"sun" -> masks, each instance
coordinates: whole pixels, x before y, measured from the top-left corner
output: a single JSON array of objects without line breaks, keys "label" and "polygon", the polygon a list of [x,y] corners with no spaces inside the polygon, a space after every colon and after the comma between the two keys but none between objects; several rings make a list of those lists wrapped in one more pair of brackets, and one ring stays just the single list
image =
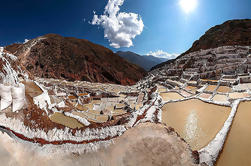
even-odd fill
[{"label": "sun", "polygon": [[198,0],[179,0],[179,4],[182,9],[185,13],[189,13],[195,10],[198,4]]}]

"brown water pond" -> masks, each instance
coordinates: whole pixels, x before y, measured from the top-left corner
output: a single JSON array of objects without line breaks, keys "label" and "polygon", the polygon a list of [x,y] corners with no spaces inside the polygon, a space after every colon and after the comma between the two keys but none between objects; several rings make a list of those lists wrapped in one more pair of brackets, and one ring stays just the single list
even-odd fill
[{"label": "brown water pond", "polygon": [[193,99],[185,101],[165,104],[162,109],[163,110],[162,115],[162,122],[167,124],[169,126],[173,127],[190,145],[194,150],[198,150],[205,146],[215,137],[218,132],[222,127],[230,112],[231,108],[229,107],[220,106],[203,102],[197,99]]},{"label": "brown water pond", "polygon": [[158,91],[159,93],[164,92],[168,91],[167,90],[167,88],[163,86],[158,85],[157,88],[158,86]]},{"label": "brown water pond", "polygon": [[207,91],[213,92],[217,87],[217,85],[208,85],[208,87],[204,90]]},{"label": "brown water pond", "polygon": [[214,101],[219,102],[227,102],[228,101],[228,97],[225,95],[220,95],[218,94],[214,96],[213,99]]},{"label": "brown water pond", "polygon": [[226,86],[219,86],[219,89],[218,87],[217,92],[225,93],[229,93],[231,90],[231,88]]},{"label": "brown water pond", "polygon": [[70,117],[68,117],[61,113],[56,112],[55,114],[54,112],[54,114],[50,116],[50,120],[53,122],[64,125],[65,126],[71,128],[80,128],[84,126],[75,119]]},{"label": "brown water pond", "polygon": [[176,92],[168,92],[166,93],[160,93],[160,95],[163,99],[165,101],[174,100],[178,100],[183,99],[185,98],[178,93]]},{"label": "brown water pond", "polygon": [[80,117],[85,118],[89,121],[91,122],[102,123],[106,122],[108,120],[108,116],[106,115],[101,115],[90,113],[93,111],[87,112],[77,112],[73,111],[72,114]]},{"label": "brown water pond", "polygon": [[244,93],[235,92],[233,93],[229,93],[229,97],[233,99],[236,99],[249,97],[251,96],[249,94],[244,92]]},{"label": "brown water pond", "polygon": [[180,91],[180,92],[182,96],[189,97],[193,95],[194,94],[191,94],[183,90]]},{"label": "brown water pond", "polygon": [[82,93],[78,94],[78,96],[87,96],[89,94],[87,93]]},{"label": "brown water pond", "polygon": [[68,96],[68,99],[73,100],[77,99],[77,97],[75,96]]},{"label": "brown water pond", "polygon": [[218,82],[218,80],[205,79],[201,79],[201,81],[205,81],[214,82]]},{"label": "brown water pond", "polygon": [[44,92],[39,88],[41,87],[39,87],[32,81],[27,81],[22,83],[25,85],[25,93],[31,96],[31,97],[35,97],[40,95]]},{"label": "brown water pond", "polygon": [[195,92],[199,89],[197,87],[193,86],[187,86],[185,89],[189,91]]},{"label": "brown water pond", "polygon": [[212,94],[206,93],[202,93],[202,95],[201,93],[199,97],[206,99],[208,99],[212,97]]},{"label": "brown water pond", "polygon": [[251,164],[251,156],[250,158],[251,150],[251,119],[250,121],[251,115],[251,102],[241,102],[239,106],[235,117],[233,123],[226,141],[222,152],[216,164],[218,166],[250,166]]},{"label": "brown water pond", "polygon": [[88,109],[88,108],[82,105],[78,104],[75,108],[76,108],[80,111],[87,111]]}]

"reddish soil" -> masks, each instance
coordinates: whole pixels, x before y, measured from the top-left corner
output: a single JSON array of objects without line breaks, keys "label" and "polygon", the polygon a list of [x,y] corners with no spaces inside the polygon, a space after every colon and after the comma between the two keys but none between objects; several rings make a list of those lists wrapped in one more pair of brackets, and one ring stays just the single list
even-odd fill
[{"label": "reddish soil", "polygon": [[192,46],[189,50],[185,52],[185,54],[201,50],[199,49],[203,49],[216,48],[222,46],[232,46],[236,45],[247,46],[251,45],[251,19],[247,19],[243,20],[233,20],[227,21],[220,25],[218,25],[209,29],[200,39],[194,42]]},{"label": "reddish soil", "polygon": [[102,46],[93,43],[87,40],[68,37],[64,37],[54,34],[49,34],[42,37],[46,38],[37,42],[28,52],[27,50],[36,39],[31,40],[24,44],[15,44],[5,47],[6,50],[16,55],[21,63],[29,72],[38,77],[64,79],[72,81],[77,80],[106,83],[113,83],[127,85],[132,85],[145,76],[146,71],[138,66],[130,63],[108,49]]},{"label": "reddish soil", "polygon": [[42,145],[51,144],[56,145],[60,145],[69,143],[74,144],[86,144],[94,142],[102,141],[106,141],[117,137],[120,135],[117,135],[113,137],[111,137],[109,136],[104,139],[97,139],[81,141],[80,142],[76,141],[69,140],[55,141],[48,141],[44,139],[40,138],[28,138],[26,137],[22,134],[18,133],[14,131],[9,128],[3,127],[0,126],[0,128],[2,128],[9,131],[16,136],[21,139],[27,141],[34,143],[38,143]]}]

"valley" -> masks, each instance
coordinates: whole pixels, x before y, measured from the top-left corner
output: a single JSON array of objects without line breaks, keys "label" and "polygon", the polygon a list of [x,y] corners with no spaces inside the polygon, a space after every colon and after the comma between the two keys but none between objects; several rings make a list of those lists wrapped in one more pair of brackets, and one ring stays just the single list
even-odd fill
[{"label": "valley", "polygon": [[[196,44],[187,52],[176,58],[158,65],[146,74],[144,69],[121,58],[110,50],[83,39],[67,38],[53,34],[49,34],[29,41],[23,44],[14,44],[0,49],[0,75],[2,79],[0,85],[1,106],[0,119],[0,151],[3,155],[3,161],[10,160],[17,165],[39,165],[41,160],[46,165],[52,165],[56,162],[66,165],[100,165],[104,166],[117,165],[158,165],[215,166],[250,165],[251,161],[247,155],[250,151],[250,120],[251,84],[251,46],[240,41],[240,46],[233,41],[228,45],[223,42],[214,47],[198,49]],[[23,161],[28,156],[31,160]],[[11,152],[17,155],[10,156]],[[106,73],[102,72],[105,67]],[[80,58],[85,60],[79,62]],[[118,61],[122,65],[117,65]]]}]

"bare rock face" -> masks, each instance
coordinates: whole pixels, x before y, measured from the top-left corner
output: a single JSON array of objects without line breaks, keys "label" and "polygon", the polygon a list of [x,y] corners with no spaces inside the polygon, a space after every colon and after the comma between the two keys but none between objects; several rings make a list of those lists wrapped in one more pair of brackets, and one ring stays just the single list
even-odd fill
[{"label": "bare rock face", "polygon": [[[221,47],[222,46],[233,46],[237,45],[240,46],[250,46],[251,44],[251,19],[244,19],[242,20],[230,20],[220,25],[213,27],[207,31],[204,35],[200,37],[200,39],[195,41],[190,49],[177,58],[178,59],[184,55],[203,49],[203,50]],[[152,69],[156,69],[163,66],[164,65],[174,61],[172,60],[160,64],[152,68]]]},{"label": "bare rock face", "polygon": [[86,40],[60,36],[55,34],[50,34],[31,40],[24,44],[15,44],[5,47],[6,50],[18,56],[21,63],[28,71],[38,77],[53,78],[59,78],[72,81],[76,80],[106,83],[113,83],[127,85],[133,85],[145,75],[145,70],[128,62],[110,50],[102,46],[90,42]]}]

